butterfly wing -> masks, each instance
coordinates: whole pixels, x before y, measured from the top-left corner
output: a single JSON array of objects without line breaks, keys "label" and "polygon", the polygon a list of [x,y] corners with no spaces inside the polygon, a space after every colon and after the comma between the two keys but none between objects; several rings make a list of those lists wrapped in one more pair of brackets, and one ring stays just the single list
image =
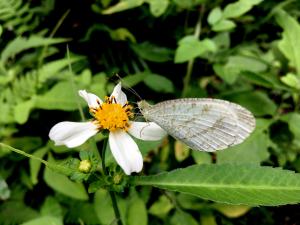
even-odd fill
[{"label": "butterfly wing", "polygon": [[255,120],[251,112],[241,106],[227,101],[207,98],[189,98],[185,99],[180,99],[165,101],[149,107],[142,109],[142,113],[147,120],[155,122],[169,133],[173,137],[183,142],[193,149],[205,151],[214,151],[223,149],[241,143],[244,139],[248,137],[255,127]]}]

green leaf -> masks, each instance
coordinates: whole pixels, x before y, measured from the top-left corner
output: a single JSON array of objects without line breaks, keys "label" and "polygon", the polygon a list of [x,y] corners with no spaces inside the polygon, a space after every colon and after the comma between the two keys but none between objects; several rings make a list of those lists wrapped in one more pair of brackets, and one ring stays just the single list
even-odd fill
[{"label": "green leaf", "polygon": [[172,225],[198,225],[198,222],[189,214],[181,210],[177,210],[170,220],[171,224]]},{"label": "green leaf", "polygon": [[0,200],[7,200],[10,196],[11,192],[6,182],[2,177],[1,175],[0,177]]},{"label": "green leaf", "polygon": [[100,189],[95,193],[94,200],[94,205],[97,216],[101,224],[111,224],[115,217],[111,201],[109,194],[107,191],[108,190]]},{"label": "green leaf", "polygon": [[[40,170],[42,162],[32,159],[29,160],[30,170],[30,175],[31,181],[34,185],[38,183],[38,174]],[[37,150],[33,153],[33,155],[39,158],[43,158],[44,156],[48,151],[49,150],[48,147],[44,147]]]},{"label": "green leaf", "polygon": [[164,62],[171,61],[173,57],[174,52],[171,49],[155,45],[153,43],[147,42],[142,42],[144,43],[136,44],[132,44],[131,47],[138,56],[146,60],[154,62]]},{"label": "green leaf", "polygon": [[12,41],[8,43],[4,50],[2,51],[1,58],[2,63],[6,63],[6,61],[10,58],[23,51],[28,49],[33,48],[50,45],[61,43],[68,41],[68,39],[60,38],[46,38],[38,36],[31,36],[28,38],[18,37]]},{"label": "green leaf", "polygon": [[16,122],[20,124],[24,124],[28,120],[30,112],[34,106],[35,104],[34,100],[32,99],[16,104],[14,108],[14,117]]},{"label": "green leaf", "polygon": [[75,110],[79,107],[78,106],[76,98],[73,87],[71,83],[67,81],[62,81],[57,84],[45,94],[44,95],[36,96],[33,98],[35,101],[35,107],[37,108],[51,110],[63,110],[70,111]]},{"label": "green leaf", "polygon": [[49,196],[48,196],[44,202],[42,206],[40,212],[41,210],[41,215],[46,216],[51,216],[59,218],[63,218],[63,211],[57,199],[56,201],[55,197]]},{"label": "green leaf", "polygon": [[122,85],[129,86],[127,87],[132,87],[138,84],[144,80],[149,74],[148,72],[140,72],[132,75],[128,75],[122,79]]},{"label": "green leaf", "polygon": [[127,10],[137,7],[141,6],[145,1],[146,0],[123,0],[125,1],[121,1],[114,5],[102,11],[102,14],[111,14]]},{"label": "green leaf", "polygon": [[300,81],[298,77],[296,75],[292,73],[289,73],[284,76],[280,78],[281,81],[288,86],[289,86],[296,89],[300,90]]},{"label": "green leaf", "polygon": [[282,120],[288,123],[289,128],[291,132],[292,132],[295,137],[295,139],[300,139],[300,125],[299,127],[300,121],[300,114],[295,112],[290,112],[292,113],[285,114],[285,115],[281,117],[281,121]]},{"label": "green leaf", "polygon": [[192,151],[192,156],[196,163],[199,164],[211,164],[212,162],[212,157],[208,152],[198,151]]},{"label": "green leaf", "polygon": [[219,203],[214,203],[212,206],[212,208],[216,209],[217,211],[222,213],[224,215],[229,218],[237,218],[244,215],[245,214],[251,209],[249,206],[241,205],[231,205]]},{"label": "green leaf", "polygon": [[157,92],[168,93],[173,93],[174,91],[174,86],[172,82],[172,81],[165,77],[157,74],[149,74],[144,80],[144,82],[148,87]]},{"label": "green leaf", "polygon": [[196,165],[185,168],[150,176],[141,176],[131,177],[131,183],[135,185],[149,185],[159,188],[191,194],[206,199],[214,201],[232,204],[241,204],[255,206],[262,205],[269,206],[289,204],[295,204],[300,202],[300,175],[288,170],[283,170],[279,168],[264,167],[249,165],[219,164],[221,165]]},{"label": "green leaf", "polygon": [[300,47],[300,26],[298,22],[283,10],[277,10],[275,16],[275,18],[277,22],[283,29],[282,35],[282,39],[278,42],[278,46],[280,50],[290,62],[291,65],[295,67],[297,72],[298,76],[300,76],[300,53],[298,50]]},{"label": "green leaf", "polygon": [[174,207],[169,199],[164,195],[163,195],[159,197],[159,199],[152,204],[149,210],[149,213],[160,218],[165,218],[171,209],[174,208]]},{"label": "green leaf", "polygon": [[129,202],[128,215],[128,225],[147,225],[148,223],[148,218],[146,206],[144,201],[140,198],[136,196],[137,197],[132,198],[130,204]]},{"label": "green leaf", "polygon": [[223,19],[219,21],[212,26],[212,30],[216,32],[227,31],[232,29],[236,27],[236,25],[233,21],[224,19]]},{"label": "green leaf", "polygon": [[136,40],[134,36],[127,28],[121,27],[114,30],[111,30],[110,28],[109,32],[110,36],[112,39],[112,40],[119,41],[124,41],[129,40],[134,43],[136,42]]},{"label": "green leaf", "polygon": [[158,17],[162,15],[166,10],[169,4],[169,0],[144,0],[150,4],[150,11],[153,16]]},{"label": "green leaf", "polygon": [[215,43],[211,40],[210,39],[198,40],[198,38],[194,36],[187,36],[185,37],[179,41],[179,45],[177,49],[176,48],[175,59],[175,63],[182,63],[188,61],[204,54],[208,52],[214,52],[216,51],[216,47]]},{"label": "green leaf", "polygon": [[253,6],[258,4],[264,0],[258,0],[254,1],[250,0],[239,0],[239,1],[229,4],[224,8],[223,17],[227,19],[228,18],[236,18],[241,16],[252,9]]},{"label": "green leaf", "polygon": [[221,11],[220,7],[215,7],[209,14],[207,20],[210,25],[213,25],[222,19],[222,9]]},{"label": "green leaf", "polygon": [[87,200],[88,196],[82,183],[77,183],[72,181],[66,176],[62,174],[57,173],[47,168],[46,167],[44,174],[44,179],[48,186],[55,190],[56,191],[61,193],[69,197],[80,200]]},{"label": "green leaf", "polygon": [[44,216],[37,218],[21,224],[22,225],[39,225],[44,224],[59,225],[63,225],[63,222],[61,218],[54,217],[52,216]]}]

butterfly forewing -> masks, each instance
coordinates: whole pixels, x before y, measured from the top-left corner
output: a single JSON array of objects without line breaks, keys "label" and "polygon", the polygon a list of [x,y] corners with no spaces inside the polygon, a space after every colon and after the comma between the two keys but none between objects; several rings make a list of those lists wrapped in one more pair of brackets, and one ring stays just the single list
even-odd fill
[{"label": "butterfly forewing", "polygon": [[173,137],[183,142],[193,149],[207,151],[213,151],[223,149],[236,144],[240,143],[251,133],[255,126],[255,122],[254,118],[250,112],[244,108],[236,104],[221,100],[211,99],[202,99],[193,98],[189,99],[180,99],[167,101],[159,103],[153,106],[142,109],[143,114],[147,120],[155,122],[168,132]]}]

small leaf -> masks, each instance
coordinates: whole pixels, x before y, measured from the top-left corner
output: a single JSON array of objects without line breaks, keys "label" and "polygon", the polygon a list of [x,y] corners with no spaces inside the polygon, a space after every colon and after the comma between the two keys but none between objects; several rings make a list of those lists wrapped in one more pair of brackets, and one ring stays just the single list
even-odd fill
[{"label": "small leaf", "polygon": [[300,90],[300,81],[298,77],[295,74],[289,73],[279,79],[285,84],[293,88]]},{"label": "small leaf", "polygon": [[144,0],[150,4],[150,11],[153,16],[158,17],[162,15],[166,10],[169,4],[169,0]]},{"label": "small leaf", "polygon": [[111,14],[127,10],[137,7],[141,6],[145,1],[146,0],[123,0],[125,1],[121,1],[114,5],[102,11],[102,14]]},{"label": "small leaf", "polygon": [[159,199],[150,206],[149,213],[163,219],[164,218],[166,217],[170,210],[174,207],[168,198],[164,195],[163,195],[159,197]]},{"label": "small leaf", "polygon": [[192,215],[185,212],[181,210],[177,210],[170,220],[171,224],[172,225],[198,225],[197,221],[192,217]]},{"label": "small leaf", "polygon": [[157,74],[150,74],[145,78],[144,82],[147,86],[155,91],[165,93],[173,93],[174,91],[174,86],[172,82],[172,81],[165,77]]},{"label": "small leaf", "polygon": [[250,0],[239,0],[239,1],[229,4],[224,8],[223,17],[227,19],[228,18],[236,18],[241,16],[252,9],[253,6],[258,4],[264,0],[258,0],[254,1]]},{"label": "small leaf", "polygon": [[215,52],[216,50],[216,46],[213,41],[209,39],[205,39],[200,41],[197,37],[193,36],[187,36],[185,37],[179,41],[179,45],[177,49],[176,48],[175,59],[175,63],[182,63],[188,61],[204,54],[208,52]]},{"label": "small leaf", "polygon": [[142,58],[149,61],[156,62],[164,62],[171,61],[173,57],[174,52],[171,49],[155,45],[153,43],[147,42],[142,42],[144,43],[136,44],[132,44],[131,47],[135,52],[137,54]]},{"label": "small leaf", "polygon": [[196,165],[185,168],[150,176],[135,176],[130,178],[133,185],[148,185],[163,189],[181,192],[194,195],[206,199],[219,202],[231,204],[241,204],[255,206],[262,205],[269,206],[289,204],[296,204],[300,202],[300,175],[288,170],[283,170],[279,168],[263,167],[245,164],[241,165],[229,164],[222,164],[218,165]]},{"label": "small leaf", "polygon": [[236,25],[233,21],[224,19],[221,20],[213,25],[212,30],[216,32],[227,31],[232,29],[236,27]]},{"label": "small leaf", "polygon": [[249,206],[237,205],[232,205],[217,203],[215,203],[211,206],[215,209],[220,212],[224,215],[229,218],[237,218],[244,215],[245,214],[251,209]]},{"label": "small leaf", "polygon": [[[38,183],[38,174],[40,170],[41,166],[41,162],[33,159],[31,159],[29,160],[30,168],[30,175],[31,181],[34,185]],[[43,158],[44,156],[48,151],[49,150],[48,147],[44,147],[37,150],[33,153],[33,155],[39,158]]]},{"label": "small leaf", "polygon": [[216,7],[212,10],[211,11],[208,16],[208,19],[207,20],[210,25],[213,25],[218,22],[218,21],[222,19],[222,9],[221,11],[220,7]]},{"label": "small leaf", "polygon": [[280,50],[290,62],[290,64],[296,68],[298,76],[300,76],[300,51],[298,51],[298,50],[300,46],[300,26],[296,19],[295,19],[285,12],[286,11],[281,10],[277,10],[275,16],[275,18],[278,24],[283,28],[282,39],[279,41],[278,46]]},{"label": "small leaf", "polygon": [[88,196],[82,183],[77,183],[72,181],[66,176],[62,174],[54,172],[46,167],[44,175],[44,179],[48,186],[57,191],[69,197],[80,200],[87,200]]}]

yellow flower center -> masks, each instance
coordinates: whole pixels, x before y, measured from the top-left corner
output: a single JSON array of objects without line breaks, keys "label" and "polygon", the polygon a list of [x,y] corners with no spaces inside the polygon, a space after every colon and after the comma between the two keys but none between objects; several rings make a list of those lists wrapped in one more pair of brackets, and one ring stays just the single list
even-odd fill
[{"label": "yellow flower center", "polygon": [[101,104],[98,108],[92,109],[91,110],[96,121],[100,128],[101,129],[106,129],[110,131],[114,131],[118,129],[121,129],[127,131],[130,126],[129,121],[129,117],[130,119],[133,115],[132,111],[132,106],[128,105],[128,103],[127,103],[123,106],[120,104],[116,103],[116,101],[114,97],[109,98],[107,96],[105,102]]}]

